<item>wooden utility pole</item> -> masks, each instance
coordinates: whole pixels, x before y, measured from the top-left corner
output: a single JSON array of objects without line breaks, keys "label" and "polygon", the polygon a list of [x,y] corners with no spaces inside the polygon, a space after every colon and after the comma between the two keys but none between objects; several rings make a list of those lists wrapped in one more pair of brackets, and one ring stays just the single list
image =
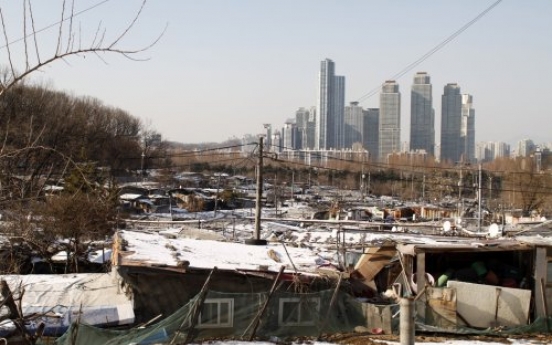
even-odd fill
[{"label": "wooden utility pole", "polygon": [[255,225],[255,239],[260,239],[261,219],[262,202],[263,182],[263,149],[264,145],[262,135],[259,139],[259,152],[257,173],[256,190],[256,202]]},{"label": "wooden utility pole", "polygon": [[258,144],[259,151],[257,167],[257,171],[256,192],[256,199],[255,222],[255,229],[254,238],[244,240],[245,244],[260,245],[265,245],[268,241],[260,239],[261,221],[262,202],[263,184],[263,149],[264,145],[263,140],[264,139],[261,135],[259,138],[259,146]]}]

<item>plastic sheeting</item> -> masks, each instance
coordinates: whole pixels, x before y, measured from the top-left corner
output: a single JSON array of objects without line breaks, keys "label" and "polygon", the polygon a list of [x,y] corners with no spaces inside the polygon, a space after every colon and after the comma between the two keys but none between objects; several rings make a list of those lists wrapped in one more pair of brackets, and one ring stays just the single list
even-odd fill
[{"label": "plastic sheeting", "polygon": [[[88,274],[44,275],[10,275],[0,276],[1,279],[7,282],[16,300],[23,290],[22,309],[24,316],[32,316],[26,325],[27,329],[32,332],[36,329],[41,322],[45,323],[45,335],[59,336],[65,332],[71,324],[78,320],[91,325],[112,326],[133,324],[135,319],[132,299],[121,289],[120,278],[115,272],[110,273]],[[14,330],[14,324],[8,321],[0,326],[0,334],[8,334]]]},{"label": "plastic sheeting", "polygon": [[[91,345],[154,344],[183,343],[188,338],[198,341],[202,339],[225,337],[249,339],[255,327],[255,320],[267,301],[268,293],[244,294],[209,292],[194,327],[191,327],[194,313],[198,300],[197,296],[172,315],[151,326],[123,331],[101,329],[82,324],[73,324],[67,333],[57,340],[58,345],[82,344]],[[270,335],[282,338],[300,336],[316,336],[322,333],[352,333],[357,326],[369,327],[363,314],[362,304],[348,294],[339,292],[332,308],[330,306],[333,290],[327,290],[316,293],[299,293],[277,292],[270,299],[256,331],[256,338],[266,338]]]}]

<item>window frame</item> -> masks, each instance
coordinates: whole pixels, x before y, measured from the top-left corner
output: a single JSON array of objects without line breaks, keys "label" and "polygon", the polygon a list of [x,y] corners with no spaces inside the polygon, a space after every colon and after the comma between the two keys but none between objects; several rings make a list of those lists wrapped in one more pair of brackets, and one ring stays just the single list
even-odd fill
[{"label": "window frame", "polygon": [[[278,326],[314,326],[316,323],[316,316],[309,320],[302,320],[301,312],[302,308],[300,307],[301,303],[316,304],[316,309],[317,315],[320,311],[321,303],[320,297],[283,297],[279,299],[278,318]],[[298,321],[296,322],[285,321],[284,318],[283,308],[285,303],[293,303],[297,304],[296,309],[297,317]]]},{"label": "window frame", "polygon": [[[198,328],[233,328],[234,310],[234,298],[206,298],[202,306],[202,310],[199,315],[197,323]],[[202,315],[203,309],[206,304],[217,304],[217,313],[216,311],[217,323],[202,323]],[[228,313],[226,316],[229,321],[225,323],[221,322],[221,304],[228,304]]]}]

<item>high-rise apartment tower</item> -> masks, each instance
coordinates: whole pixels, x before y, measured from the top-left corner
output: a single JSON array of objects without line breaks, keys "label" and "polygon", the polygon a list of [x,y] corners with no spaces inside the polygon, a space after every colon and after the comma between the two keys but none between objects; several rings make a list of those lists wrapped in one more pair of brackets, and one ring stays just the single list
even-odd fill
[{"label": "high-rise apartment tower", "polygon": [[319,76],[319,82],[316,116],[315,148],[323,150],[333,148],[343,148],[343,118],[345,102],[345,77],[335,75],[335,63],[329,59],[321,61]]},{"label": "high-rise apartment tower", "polygon": [[459,86],[455,83],[449,83],[444,88],[444,92],[442,97],[441,140],[441,161],[449,161],[453,163],[468,163],[474,161],[475,157],[475,113],[472,96],[468,94],[461,94]]},{"label": "high-rise apartment tower", "polygon": [[400,151],[400,134],[401,96],[399,90],[399,85],[393,80],[389,80],[384,83],[380,95],[379,128],[379,161],[386,161],[389,154]]},{"label": "high-rise apartment tower", "polygon": [[432,97],[432,86],[430,82],[430,76],[424,72],[418,72],[414,77],[411,93],[411,114],[410,137],[410,150],[425,150],[426,153],[433,156],[435,155],[435,118]]}]

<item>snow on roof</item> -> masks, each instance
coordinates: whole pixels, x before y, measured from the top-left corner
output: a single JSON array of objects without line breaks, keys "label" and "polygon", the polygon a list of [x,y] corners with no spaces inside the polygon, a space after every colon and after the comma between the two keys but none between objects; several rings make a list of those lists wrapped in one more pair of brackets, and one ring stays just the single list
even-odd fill
[{"label": "snow on roof", "polygon": [[140,198],[144,196],[142,194],[134,193],[124,193],[126,194],[121,194],[119,197],[120,200],[126,200],[131,201],[139,199]]},{"label": "snow on roof", "polygon": [[269,243],[265,245],[249,245],[242,243],[192,239],[186,238],[170,238],[158,233],[150,233],[126,231],[120,231],[119,235],[126,244],[126,251],[119,260],[119,265],[143,265],[179,267],[182,262],[189,262],[189,268],[202,269],[211,269],[216,266],[220,270],[258,270],[278,272],[281,266],[285,264],[287,272],[294,272],[294,267],[300,272],[316,273],[318,267],[317,263],[328,262],[321,257],[325,255],[318,250],[285,246],[280,243]]},{"label": "snow on roof", "polygon": [[548,246],[552,246],[552,237],[548,236],[543,236],[539,234],[535,234],[537,235],[517,236],[515,237],[518,241],[535,245]]},{"label": "snow on roof", "polygon": [[[114,271],[110,273],[78,274],[50,275],[1,275],[1,279],[6,281],[12,293],[19,295],[22,288],[25,290],[22,296],[22,310],[24,315],[29,315],[35,313],[44,316],[34,319],[32,327],[37,326],[40,321],[44,321],[50,333],[62,332],[74,321],[78,318],[83,322],[94,325],[113,324],[130,324],[134,322],[133,302],[120,287],[120,278]],[[11,328],[10,324],[1,324],[0,331]]]},{"label": "snow on roof", "polygon": [[87,258],[90,263],[103,264],[107,262],[111,261],[111,257],[112,251],[111,249],[103,249],[105,250],[100,249],[100,250],[93,251],[87,254]]},{"label": "snow on roof", "polygon": [[20,286],[25,289],[23,304],[28,305],[55,306],[59,305],[68,306],[96,306],[126,304],[131,302],[124,292],[118,288],[120,278],[114,273],[93,273],[89,274],[74,274],[4,275],[0,276],[2,280],[6,280],[12,292],[17,292]]}]

